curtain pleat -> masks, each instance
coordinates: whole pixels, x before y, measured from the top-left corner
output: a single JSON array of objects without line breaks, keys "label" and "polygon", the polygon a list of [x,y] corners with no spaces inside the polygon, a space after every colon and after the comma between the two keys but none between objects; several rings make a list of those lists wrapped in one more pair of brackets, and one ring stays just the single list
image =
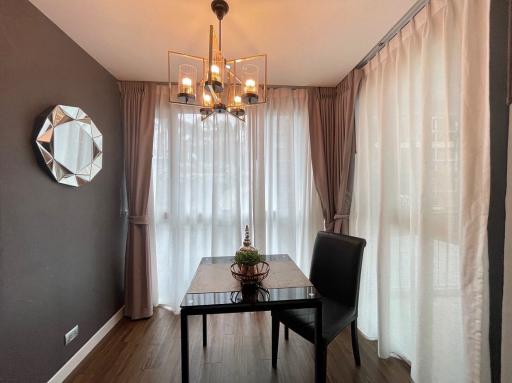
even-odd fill
[{"label": "curtain pleat", "polygon": [[363,73],[359,70],[354,70],[335,88],[314,88],[310,90],[309,105],[309,112],[310,116],[309,125],[313,170],[316,187],[321,200],[326,230],[341,233],[348,234],[348,221],[350,212],[353,178],[353,161],[355,150],[355,137],[354,133],[355,113],[355,103]]},{"label": "curtain pleat", "polygon": [[148,210],[148,201],[150,188],[156,92],[154,84],[137,82],[119,82],[121,97],[124,138],[125,175],[127,190],[128,214],[128,230],[125,260],[125,315],[132,319],[149,318],[153,312],[151,293],[151,264]]}]

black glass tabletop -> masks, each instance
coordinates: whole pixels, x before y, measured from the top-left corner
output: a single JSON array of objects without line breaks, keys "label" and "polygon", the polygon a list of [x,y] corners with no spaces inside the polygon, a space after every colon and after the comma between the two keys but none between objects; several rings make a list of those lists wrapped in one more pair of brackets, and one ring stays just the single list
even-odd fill
[{"label": "black glass tabletop", "polygon": [[[292,305],[295,302],[314,301],[319,299],[320,295],[313,286],[305,286],[302,282],[300,286],[295,287],[291,286],[282,288],[266,288],[262,285],[245,285],[235,284],[236,288],[229,291],[220,292],[196,291],[193,293],[187,293],[184,297],[181,304],[181,309],[221,306],[232,306],[263,305],[267,306],[286,302]],[[206,257],[201,260],[201,265],[230,264],[234,261],[232,257]],[[285,254],[279,254],[275,255],[264,255],[263,258],[266,262],[273,261],[290,261],[290,267],[296,273],[297,266],[293,262],[289,256]],[[231,275],[222,274],[222,278],[232,278]]]}]

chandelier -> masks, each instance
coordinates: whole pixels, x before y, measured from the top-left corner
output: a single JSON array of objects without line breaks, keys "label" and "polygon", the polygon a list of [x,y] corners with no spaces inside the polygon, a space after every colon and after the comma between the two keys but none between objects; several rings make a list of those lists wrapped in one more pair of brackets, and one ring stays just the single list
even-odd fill
[{"label": "chandelier", "polygon": [[225,59],[222,52],[222,19],[228,13],[229,7],[225,0],[214,0],[211,4],[212,11],[216,14],[218,21],[218,37],[214,30],[214,26],[210,24],[209,45],[209,54],[206,58],[170,51],[168,53],[169,99],[171,103],[198,107],[202,121],[217,113],[228,113],[245,122],[246,108],[255,105],[265,103],[267,94],[267,55],[263,54],[247,57],[232,59]]}]

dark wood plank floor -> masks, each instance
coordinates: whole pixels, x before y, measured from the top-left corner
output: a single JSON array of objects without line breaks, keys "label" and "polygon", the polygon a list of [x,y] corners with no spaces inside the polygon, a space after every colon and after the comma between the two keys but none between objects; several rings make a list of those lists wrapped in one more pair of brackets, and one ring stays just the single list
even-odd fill
[{"label": "dark wood plank floor", "polygon": [[[278,370],[271,369],[271,322],[269,313],[242,313],[244,314],[214,315],[208,317],[208,348],[202,348],[201,317],[190,317],[190,364],[191,382],[226,383],[232,382],[257,383],[265,382],[308,383],[313,382],[314,372],[314,346],[291,331],[289,341],[285,341],[283,328],[280,335]],[[179,317],[163,309],[157,309],[153,318],[139,321],[122,320],[76,369],[66,382],[121,382],[125,383],[140,382],[181,382],[180,363],[180,332]],[[392,358],[385,360],[377,358],[377,345],[359,336],[362,366],[356,369],[351,350],[350,327],[331,343],[328,350],[328,383],[357,382],[393,383],[410,382],[409,367],[405,362]]]}]

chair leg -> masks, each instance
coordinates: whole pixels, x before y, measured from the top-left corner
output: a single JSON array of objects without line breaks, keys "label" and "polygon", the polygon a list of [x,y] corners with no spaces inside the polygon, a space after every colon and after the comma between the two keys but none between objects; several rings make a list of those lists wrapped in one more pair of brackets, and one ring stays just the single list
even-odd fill
[{"label": "chair leg", "polygon": [[352,343],[353,353],[356,365],[359,366],[361,365],[359,349],[358,341],[357,324],[357,319],[351,323],[351,333]]},{"label": "chair leg", "polygon": [[205,314],[202,315],[203,333],[203,347],[206,347],[207,345],[207,315]]},{"label": "chair leg", "polygon": [[277,317],[276,316],[272,316],[272,367],[275,368],[277,367],[278,345],[279,343],[279,331],[280,323]]},{"label": "chair leg", "polygon": [[315,329],[314,334],[315,356],[315,383],[326,383],[327,369],[327,345],[323,337],[323,321],[322,316],[323,310],[321,305],[316,307],[315,314]]},{"label": "chair leg", "polygon": [[315,377],[315,383],[325,383],[327,380],[327,345],[323,341],[317,348],[315,344],[315,370],[316,368]]},{"label": "chair leg", "polygon": [[288,340],[289,338],[289,330],[288,326],[285,326],[285,340]]}]

